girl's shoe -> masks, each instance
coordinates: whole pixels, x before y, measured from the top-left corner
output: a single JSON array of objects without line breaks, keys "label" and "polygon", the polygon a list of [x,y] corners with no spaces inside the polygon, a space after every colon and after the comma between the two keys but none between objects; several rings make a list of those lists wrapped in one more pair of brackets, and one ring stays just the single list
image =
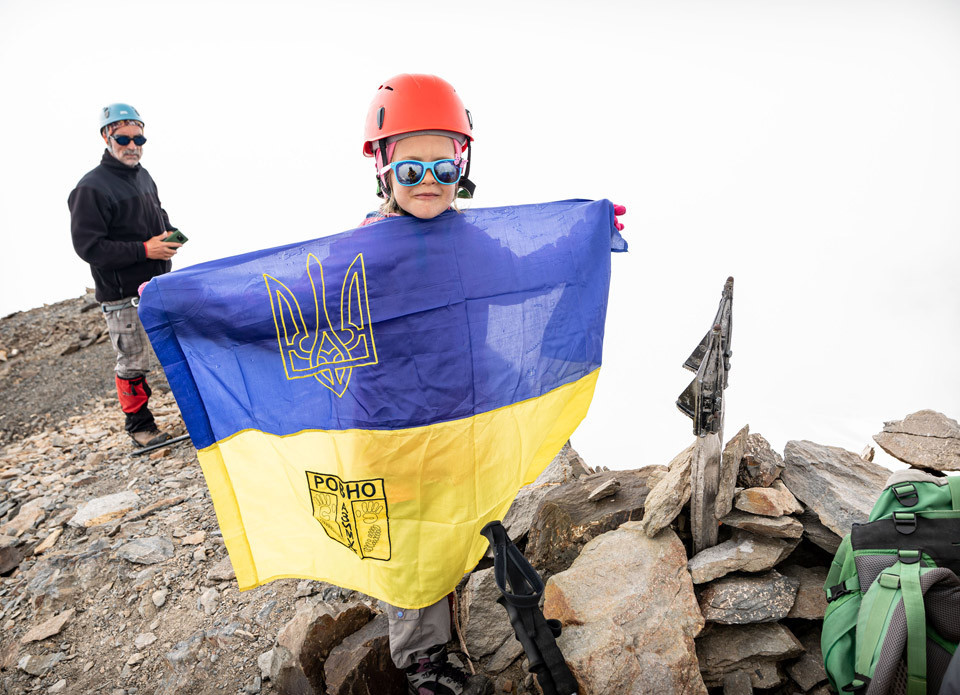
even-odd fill
[{"label": "girl's shoe", "polygon": [[492,683],[483,675],[469,676],[461,669],[449,662],[445,646],[440,645],[432,648],[405,670],[408,682],[408,694],[413,695],[486,695],[492,692]]}]

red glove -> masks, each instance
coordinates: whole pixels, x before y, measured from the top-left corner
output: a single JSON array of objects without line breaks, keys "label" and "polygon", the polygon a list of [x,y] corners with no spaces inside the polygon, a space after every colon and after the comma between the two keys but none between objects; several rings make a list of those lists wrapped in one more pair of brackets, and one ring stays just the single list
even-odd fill
[{"label": "red glove", "polygon": [[615,224],[615,228],[619,231],[623,231],[624,225],[619,221],[618,217],[625,214],[626,210],[625,206],[614,204]]}]

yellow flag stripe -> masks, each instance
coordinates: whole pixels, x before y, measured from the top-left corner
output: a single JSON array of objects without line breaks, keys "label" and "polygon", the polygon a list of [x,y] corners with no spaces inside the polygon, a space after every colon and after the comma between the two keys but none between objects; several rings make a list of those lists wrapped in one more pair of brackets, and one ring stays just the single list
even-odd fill
[{"label": "yellow flag stripe", "polygon": [[534,480],[552,459],[588,411],[599,370],[540,396],[468,418],[401,430],[309,430],[283,436],[247,429],[197,452],[241,591],[278,578],[295,577],[323,580],[378,597],[408,609],[431,605],[448,593],[483,556],[488,542],[478,534],[487,521],[503,518],[520,487]]}]

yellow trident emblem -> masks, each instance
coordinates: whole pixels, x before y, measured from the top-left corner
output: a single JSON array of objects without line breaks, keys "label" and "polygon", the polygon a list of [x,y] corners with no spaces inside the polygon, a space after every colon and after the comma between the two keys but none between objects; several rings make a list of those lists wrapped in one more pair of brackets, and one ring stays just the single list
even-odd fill
[{"label": "yellow trident emblem", "polygon": [[[307,272],[313,294],[315,326],[308,327],[297,298],[287,286],[272,276],[264,274],[287,379],[313,377],[340,397],[344,394],[349,384],[353,368],[374,364],[378,362],[372,331],[367,293],[366,277],[362,254],[358,254],[347,269],[341,289],[339,325],[335,326],[326,305],[326,283],[321,262],[314,254],[309,254],[307,261]],[[320,300],[317,294],[316,277],[320,282]],[[321,315],[325,323],[321,324]]]}]

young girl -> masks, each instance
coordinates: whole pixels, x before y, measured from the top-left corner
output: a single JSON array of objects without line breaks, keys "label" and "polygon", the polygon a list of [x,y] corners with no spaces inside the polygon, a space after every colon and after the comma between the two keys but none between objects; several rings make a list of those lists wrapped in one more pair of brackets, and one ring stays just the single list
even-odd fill
[{"label": "young girl", "polygon": [[[466,178],[472,127],[471,117],[451,85],[437,76],[405,74],[392,78],[380,86],[368,112],[364,135],[363,155],[375,158],[379,195],[386,199],[378,211],[369,214],[361,225],[371,224],[392,216],[410,216],[428,221],[453,207],[458,191],[462,189],[470,196],[475,186]],[[448,661],[445,646],[451,638],[450,602],[445,598],[423,609],[405,609],[386,604],[391,655],[395,665],[406,672],[410,693],[414,695],[470,695],[490,692],[493,686],[481,675],[470,677]]]}]

